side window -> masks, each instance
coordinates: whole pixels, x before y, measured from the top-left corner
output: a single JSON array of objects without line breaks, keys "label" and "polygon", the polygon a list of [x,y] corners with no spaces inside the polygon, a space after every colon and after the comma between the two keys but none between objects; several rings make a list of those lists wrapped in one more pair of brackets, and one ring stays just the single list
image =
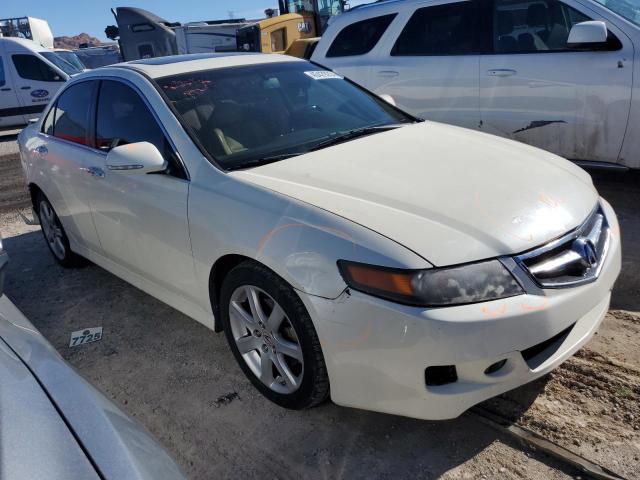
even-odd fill
[{"label": "side window", "polygon": [[460,55],[478,53],[483,49],[478,41],[477,28],[478,23],[475,2],[466,1],[461,2],[421,8],[415,11],[400,35],[391,53],[392,56]]},{"label": "side window", "polygon": [[286,28],[281,28],[271,33],[271,46],[272,52],[284,51],[286,48]]},{"label": "side window", "polygon": [[96,147],[105,152],[120,145],[145,141],[154,144],[169,163],[169,174],[182,178],[185,178],[184,172],[178,163],[172,148],[159,125],[143,100],[133,89],[121,82],[108,80],[103,80],[100,87],[97,110],[96,123]]},{"label": "side window", "polygon": [[28,54],[13,54],[12,58],[14,65],[19,76],[24,79],[49,82],[62,82],[64,80],[59,74],[43,61],[34,55]]},{"label": "side window", "polygon": [[4,69],[3,64],[3,60],[1,56],[0,59],[0,87],[4,86],[6,82],[5,77]]},{"label": "side window", "polygon": [[96,82],[94,81],[86,81],[71,86],[64,91],[57,100],[55,111],[55,118],[53,122],[53,135],[58,138],[84,145],[88,145],[89,120],[91,103]]},{"label": "side window", "polygon": [[493,11],[493,44],[495,53],[522,53],[560,51],[570,50],[567,46],[567,41],[571,28],[577,23],[592,20],[588,16],[557,0],[538,0],[534,2],[527,0],[495,0]]},{"label": "side window", "polygon": [[54,125],[55,111],[56,109],[54,105],[48,112],[43,122],[42,128],[42,132],[48,135],[53,135],[54,131]]},{"label": "side window", "polygon": [[365,54],[372,50],[393,20],[397,14],[390,14],[359,21],[347,26],[341,30],[334,40],[327,52],[326,57],[338,57],[360,55]]}]

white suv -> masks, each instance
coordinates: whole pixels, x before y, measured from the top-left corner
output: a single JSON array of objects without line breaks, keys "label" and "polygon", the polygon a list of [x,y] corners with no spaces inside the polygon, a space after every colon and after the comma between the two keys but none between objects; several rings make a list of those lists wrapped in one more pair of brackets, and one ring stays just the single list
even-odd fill
[{"label": "white suv", "polygon": [[634,130],[640,123],[639,93],[632,76],[639,78],[637,52],[640,45],[640,8],[622,0],[600,0],[603,4],[590,0],[475,0],[468,1],[409,0],[382,2],[357,8],[333,20],[314,52],[311,60],[332,69],[377,93],[391,95],[399,107],[424,118],[481,130],[539,147],[573,160],[597,162],[640,168],[640,137]]}]

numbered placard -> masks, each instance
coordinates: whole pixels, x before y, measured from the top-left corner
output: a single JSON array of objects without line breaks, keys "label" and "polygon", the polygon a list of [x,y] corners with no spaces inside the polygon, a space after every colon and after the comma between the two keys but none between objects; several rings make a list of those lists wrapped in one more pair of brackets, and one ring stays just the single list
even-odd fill
[{"label": "numbered placard", "polygon": [[85,344],[101,340],[102,338],[103,327],[95,327],[72,332],[69,347],[76,347]]}]

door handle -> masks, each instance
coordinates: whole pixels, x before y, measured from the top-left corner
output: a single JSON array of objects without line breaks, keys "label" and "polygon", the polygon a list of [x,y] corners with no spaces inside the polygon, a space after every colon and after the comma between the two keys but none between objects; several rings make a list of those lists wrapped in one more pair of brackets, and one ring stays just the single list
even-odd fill
[{"label": "door handle", "polygon": [[31,89],[31,86],[24,86],[20,88],[23,90],[27,90]]},{"label": "door handle", "polygon": [[11,91],[11,88],[7,87],[3,88],[1,88],[0,91]]},{"label": "door handle", "polygon": [[94,177],[99,178],[103,178],[105,177],[105,173],[101,168],[97,167],[84,167],[80,170],[84,171]]},{"label": "door handle", "polygon": [[399,73],[398,71],[388,70],[378,71],[378,75],[384,77],[394,77],[399,75]]},{"label": "door handle", "polygon": [[487,76],[506,77],[516,75],[517,71],[512,69],[492,69],[487,71]]},{"label": "door handle", "polygon": [[36,148],[35,147],[35,152],[36,152],[41,155],[46,155],[48,152],[47,146],[41,145]]}]

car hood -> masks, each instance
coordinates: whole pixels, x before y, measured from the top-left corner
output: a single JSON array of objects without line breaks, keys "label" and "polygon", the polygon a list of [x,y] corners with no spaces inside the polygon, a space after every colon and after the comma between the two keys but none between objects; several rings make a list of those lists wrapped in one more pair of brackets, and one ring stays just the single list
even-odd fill
[{"label": "car hood", "polygon": [[431,122],[424,122],[364,137],[286,160],[252,169],[232,172],[234,176],[332,212],[388,237],[412,250],[435,265],[448,265],[521,252],[549,241],[582,223],[597,204],[598,195],[587,173],[564,159],[530,146],[478,132]]}]

